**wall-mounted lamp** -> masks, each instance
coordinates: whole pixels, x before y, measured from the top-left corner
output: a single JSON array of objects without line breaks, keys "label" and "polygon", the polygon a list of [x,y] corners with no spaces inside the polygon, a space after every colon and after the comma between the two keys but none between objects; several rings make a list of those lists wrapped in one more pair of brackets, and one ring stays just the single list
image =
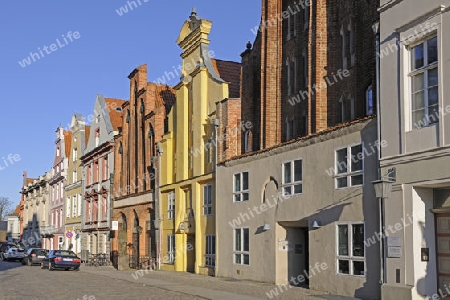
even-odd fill
[{"label": "wall-mounted lamp", "polygon": [[312,227],[313,229],[317,229],[321,228],[321,222],[316,220],[314,222],[313,220]]},{"label": "wall-mounted lamp", "polygon": [[429,248],[421,248],[421,261],[426,262],[430,261],[429,260]]}]

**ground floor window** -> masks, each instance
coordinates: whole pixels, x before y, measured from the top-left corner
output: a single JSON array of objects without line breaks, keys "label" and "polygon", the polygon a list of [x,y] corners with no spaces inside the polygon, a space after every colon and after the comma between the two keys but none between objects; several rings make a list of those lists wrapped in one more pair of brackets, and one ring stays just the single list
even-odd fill
[{"label": "ground floor window", "polygon": [[365,257],[364,234],[364,223],[346,223],[346,224],[337,224],[337,243],[338,247],[337,252],[337,269],[338,273],[343,274],[363,276],[365,275]]},{"label": "ground floor window", "polygon": [[236,264],[249,265],[249,228],[238,228],[234,230],[234,263]]},{"label": "ground floor window", "polygon": [[168,235],[167,238],[167,251],[168,263],[173,264],[175,259],[175,235]]},{"label": "ground floor window", "polygon": [[206,243],[205,262],[205,266],[210,267],[214,267],[215,265],[215,235],[206,235]]}]

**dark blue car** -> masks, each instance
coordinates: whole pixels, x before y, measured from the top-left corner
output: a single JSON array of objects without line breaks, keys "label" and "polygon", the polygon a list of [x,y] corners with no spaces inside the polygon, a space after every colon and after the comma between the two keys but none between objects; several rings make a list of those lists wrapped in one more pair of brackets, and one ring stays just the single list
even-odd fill
[{"label": "dark blue car", "polygon": [[41,263],[41,268],[43,269],[48,268],[51,272],[55,269],[63,269],[68,270],[72,269],[78,271],[81,263],[81,259],[72,251],[66,250],[50,250]]}]

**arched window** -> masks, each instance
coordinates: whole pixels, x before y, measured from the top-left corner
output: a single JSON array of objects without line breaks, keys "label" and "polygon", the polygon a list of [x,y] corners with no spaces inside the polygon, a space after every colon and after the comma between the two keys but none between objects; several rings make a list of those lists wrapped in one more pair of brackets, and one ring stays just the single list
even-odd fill
[{"label": "arched window", "polygon": [[154,136],[155,136],[154,130],[152,125],[150,123],[150,128],[148,134],[150,150],[150,158],[155,155],[155,140]]},{"label": "arched window", "polygon": [[291,93],[291,69],[290,60],[288,56],[286,59],[286,65],[287,83],[287,94],[290,95]]},{"label": "arched window", "polygon": [[145,112],[145,108],[144,101],[141,97],[141,101],[140,112],[143,113]]},{"label": "arched window", "polygon": [[252,150],[252,144],[251,146],[252,140],[252,134],[250,130],[249,130],[245,132],[244,139],[244,153],[251,152]]},{"label": "arched window", "polygon": [[373,100],[373,94],[372,85],[370,85],[366,90],[366,114],[369,115],[374,114],[375,112]]},{"label": "arched window", "polygon": [[122,213],[122,229],[123,231],[127,231],[127,219],[124,213]]}]

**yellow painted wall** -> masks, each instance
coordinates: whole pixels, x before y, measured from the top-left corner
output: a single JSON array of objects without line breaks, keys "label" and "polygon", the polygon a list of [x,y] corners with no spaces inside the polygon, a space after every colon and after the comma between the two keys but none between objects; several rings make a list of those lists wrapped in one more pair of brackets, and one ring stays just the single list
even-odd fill
[{"label": "yellow painted wall", "polygon": [[[168,116],[169,120],[169,131],[160,143],[164,153],[161,159],[161,199],[160,203],[162,224],[161,250],[163,257],[168,254],[167,236],[175,233],[175,264],[161,263],[161,269],[175,271],[188,271],[189,247],[187,243],[190,238],[186,230],[180,230],[180,224],[188,224],[187,197],[186,190],[190,190],[192,195],[192,207],[194,211],[195,243],[194,247],[195,255],[195,266],[193,272],[200,274],[211,274],[211,269],[205,268],[206,234],[215,234],[215,198],[214,164],[207,164],[205,146],[209,138],[214,138],[215,129],[210,116],[215,110],[215,102],[228,97],[228,84],[214,79],[206,66],[201,64],[192,69],[193,62],[202,62],[200,50],[200,43],[209,44],[207,38],[212,23],[201,19],[202,25],[190,33],[188,21],[182,28],[178,42],[184,52],[181,56],[183,68],[182,73],[185,77],[175,88],[176,92],[176,102]],[[213,201],[212,216],[203,216],[203,184],[211,184]],[[168,199],[171,191],[175,192],[175,220],[168,220]],[[189,160],[191,155],[189,149],[198,154],[192,157],[192,169],[189,171]],[[191,134],[191,145],[189,143]]]}]

